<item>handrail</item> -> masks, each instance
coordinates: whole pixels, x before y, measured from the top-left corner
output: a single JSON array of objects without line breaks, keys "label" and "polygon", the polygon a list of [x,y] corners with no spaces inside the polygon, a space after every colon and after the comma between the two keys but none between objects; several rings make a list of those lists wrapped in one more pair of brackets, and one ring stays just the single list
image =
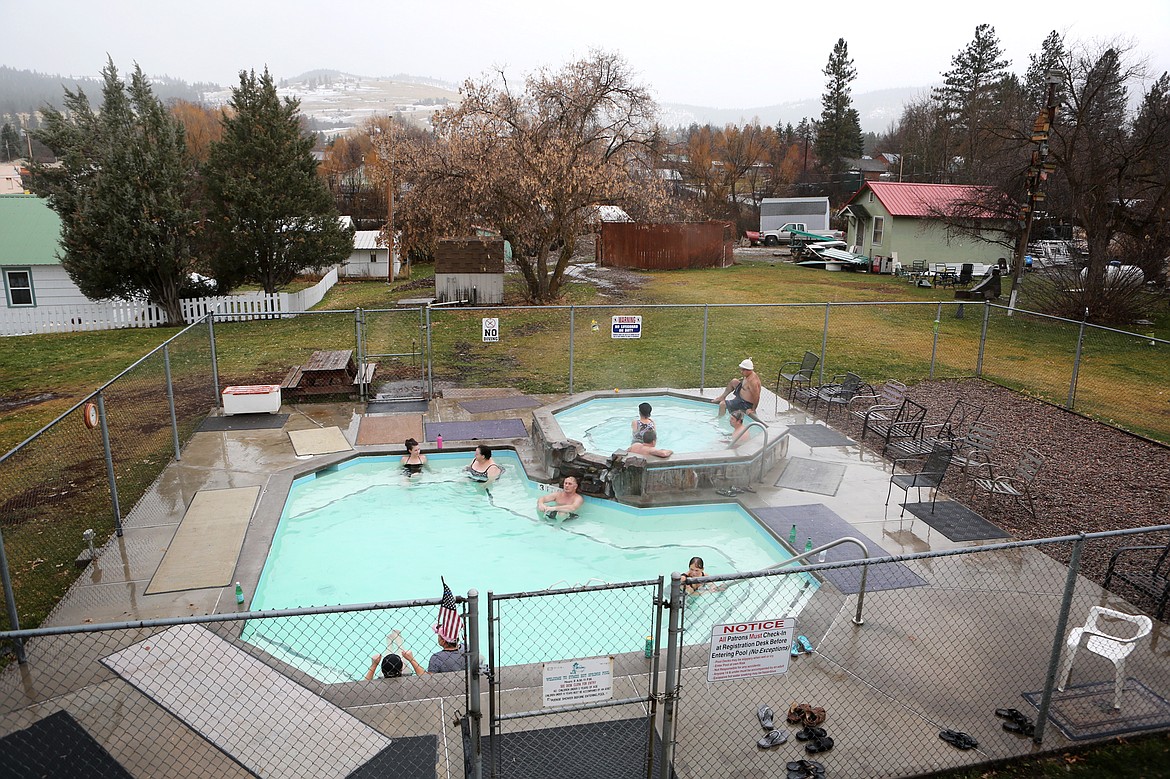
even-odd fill
[{"label": "handrail", "polygon": [[852,543],[861,548],[866,563],[863,564],[858,596],[858,601],[855,616],[852,621],[857,625],[864,625],[862,614],[867,581],[869,553],[868,549],[862,541],[853,537],[843,537],[803,552],[794,557],[765,569],[766,570],[775,570],[799,561],[844,543]]},{"label": "handrail", "polygon": [[758,427],[762,430],[764,439],[762,447],[756,457],[760,462],[760,472],[759,481],[764,482],[764,468],[766,464],[765,457],[768,447],[768,427],[757,420],[750,418],[750,421],[745,424],[745,428]]}]

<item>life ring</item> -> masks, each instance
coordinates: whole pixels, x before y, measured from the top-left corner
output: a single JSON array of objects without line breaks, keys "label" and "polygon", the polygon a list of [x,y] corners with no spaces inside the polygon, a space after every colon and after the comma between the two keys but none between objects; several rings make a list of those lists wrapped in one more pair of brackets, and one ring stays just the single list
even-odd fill
[{"label": "life ring", "polygon": [[92,402],[87,402],[83,407],[83,420],[86,427],[90,429],[98,428],[99,423],[99,412],[96,404]]}]

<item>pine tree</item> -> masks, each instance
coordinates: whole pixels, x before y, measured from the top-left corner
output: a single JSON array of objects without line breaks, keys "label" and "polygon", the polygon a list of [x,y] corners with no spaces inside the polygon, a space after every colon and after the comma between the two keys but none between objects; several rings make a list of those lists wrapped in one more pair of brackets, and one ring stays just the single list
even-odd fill
[{"label": "pine tree", "polygon": [[976,26],[974,39],[952,58],[952,68],[943,74],[944,86],[932,89],[932,97],[941,108],[943,119],[950,129],[947,156],[960,156],[963,161],[964,180],[969,184],[982,159],[983,145],[982,131],[986,129],[986,119],[995,107],[998,90],[1005,78],[1010,61],[1002,58],[1003,50],[994,28],[986,23]]},{"label": "pine tree", "polygon": [[48,197],[49,204],[62,218],[63,267],[85,295],[93,299],[145,298],[163,308],[171,325],[184,323],[178,293],[193,269],[198,220],[188,182],[193,174],[182,126],[154,94],[150,84],[137,65],[128,86],[120,80],[111,59],[103,70],[103,109],[95,114],[83,90],[64,92],[67,115],[53,108],[44,108],[45,127],[33,135],[57,154],[61,167],[33,166],[30,184],[34,192]]},{"label": "pine tree", "polygon": [[863,146],[859,114],[852,106],[850,84],[858,74],[849,55],[846,41],[841,37],[835,45],[823,72],[827,79],[825,92],[822,96],[822,114],[817,128],[816,153],[823,168],[830,172],[839,172],[844,169],[844,159],[861,157]]},{"label": "pine tree", "polygon": [[[1029,55],[1029,65],[1025,74],[1024,87],[1029,99],[1037,110],[1046,106],[1047,102],[1048,73],[1052,70],[1064,70],[1062,62],[1066,56],[1063,38],[1054,30],[1042,41],[1040,53]],[[1057,100],[1061,96],[1059,84],[1057,90]]]},{"label": "pine tree", "polygon": [[311,153],[315,138],[301,129],[297,100],[280,100],[268,70],[261,75],[242,71],[230,102],[231,111],[222,114],[223,138],[211,146],[206,172],[212,230],[220,247],[211,260],[217,278],[233,286],[243,280],[262,285],[266,293],[273,294],[304,270],[323,268],[346,259],[352,247],[352,232],[341,227],[325,182],[317,176],[317,164]]}]

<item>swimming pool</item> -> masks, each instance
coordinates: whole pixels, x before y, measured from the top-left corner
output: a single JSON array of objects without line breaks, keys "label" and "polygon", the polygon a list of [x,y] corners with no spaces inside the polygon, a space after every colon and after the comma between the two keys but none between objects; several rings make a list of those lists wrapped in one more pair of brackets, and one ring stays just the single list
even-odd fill
[{"label": "swimming pool", "polygon": [[[728,415],[717,417],[718,407],[709,401],[668,395],[642,396],[632,395],[624,396],[598,397],[555,412],[554,416],[566,438],[582,442],[588,451],[604,454],[627,448],[631,442],[631,421],[638,418],[638,405],[642,402],[650,402],[658,436],[657,446],[679,452],[698,452],[714,450],[728,450],[731,428]],[[759,434],[754,428],[749,434]]]},{"label": "swimming pool", "polygon": [[[430,454],[427,472],[408,480],[395,457],[359,457],[326,471],[294,481],[250,606],[256,610],[439,597],[441,574],[457,595],[475,587],[481,594],[532,591],[583,584],[593,580],[620,582],[651,579],[685,568],[692,554],[704,557],[708,573],[758,570],[791,556],[745,511],[736,504],[639,509],[588,498],[578,520],[548,521],[534,509],[540,486],[528,480],[514,452],[496,453],[506,473],[487,491],[461,473],[470,453]],[[385,651],[387,634],[395,629],[423,664],[436,647],[431,625],[437,610],[428,606],[425,613],[380,612],[356,622],[352,615],[326,615],[250,622],[242,637],[327,683],[362,678],[373,653]],[[499,662],[513,664],[637,651],[653,625],[649,597],[641,606],[630,608],[628,591],[600,591],[591,595],[557,598],[555,620],[550,621],[550,604],[529,614],[513,609],[505,624],[511,638]],[[704,593],[697,607],[713,622],[753,618],[756,611],[783,602],[797,604],[814,586],[810,577],[785,577],[793,592],[775,595],[777,580],[769,579],[767,600],[748,582],[722,593]],[[481,628],[486,652],[486,606],[481,604]],[[588,625],[590,630],[572,631],[573,624]],[[598,614],[607,629],[598,630]]]}]

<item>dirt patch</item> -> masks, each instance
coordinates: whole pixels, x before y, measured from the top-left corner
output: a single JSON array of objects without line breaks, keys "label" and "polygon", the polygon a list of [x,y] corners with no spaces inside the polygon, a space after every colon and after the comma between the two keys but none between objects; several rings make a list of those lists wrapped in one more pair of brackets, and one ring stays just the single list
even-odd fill
[{"label": "dirt patch", "polygon": [[40,393],[40,394],[24,396],[0,396],[0,412],[6,412],[58,399],[68,397],[64,395],[52,393]]}]

